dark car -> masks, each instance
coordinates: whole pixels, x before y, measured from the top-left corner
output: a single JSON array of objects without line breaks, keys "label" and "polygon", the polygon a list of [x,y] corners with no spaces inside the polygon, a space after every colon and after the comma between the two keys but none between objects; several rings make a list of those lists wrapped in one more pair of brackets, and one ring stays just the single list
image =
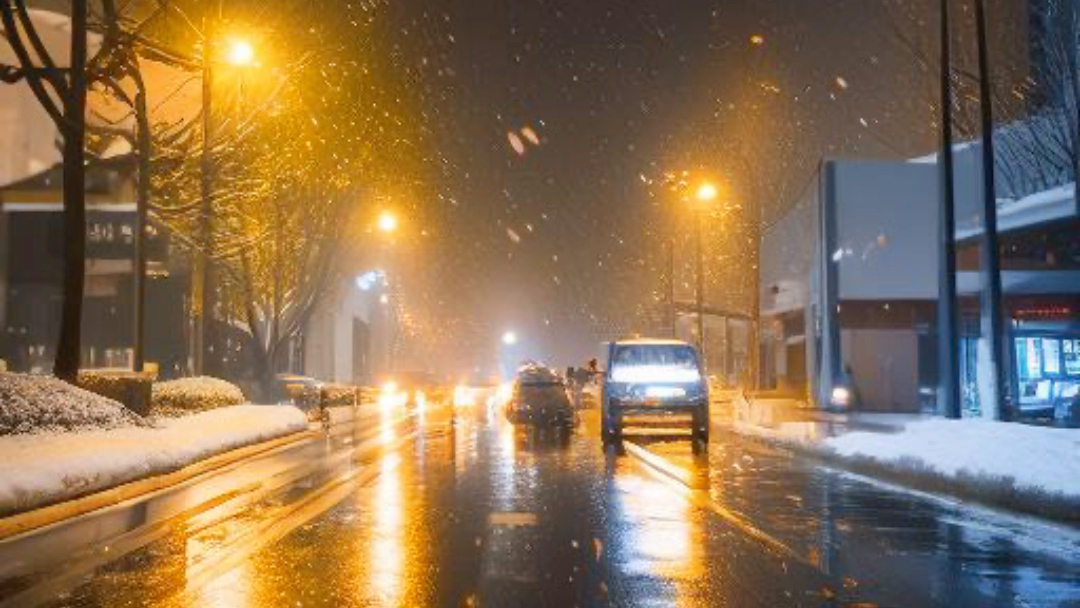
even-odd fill
[{"label": "dark car", "polygon": [[576,414],[570,400],[564,379],[556,372],[546,367],[531,364],[519,370],[512,393],[506,405],[506,414],[509,421],[515,424],[528,424],[540,426],[555,426],[570,427],[576,424]]},{"label": "dark car", "polygon": [[668,416],[685,418],[690,426],[695,440],[707,443],[709,435],[709,404],[707,379],[702,371],[697,350],[685,342],[674,340],[635,339],[613,342],[608,347],[608,364],[605,372],[602,393],[602,434],[605,442],[618,440],[628,417],[641,416],[649,417]]}]

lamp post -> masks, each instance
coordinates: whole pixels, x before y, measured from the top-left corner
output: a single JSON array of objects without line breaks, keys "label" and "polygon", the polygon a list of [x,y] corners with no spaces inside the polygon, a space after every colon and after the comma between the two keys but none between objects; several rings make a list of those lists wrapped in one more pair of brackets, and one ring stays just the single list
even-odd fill
[{"label": "lamp post", "polygon": [[[394,363],[395,343],[397,339],[396,322],[396,312],[394,304],[393,291],[398,285],[390,285],[388,280],[384,282],[386,290],[380,297],[386,328],[386,366],[388,372],[394,372]],[[389,258],[391,254],[389,250],[393,235],[398,231],[400,223],[396,214],[390,210],[383,210],[376,219],[375,224],[377,231],[387,237],[380,243],[384,258]],[[387,273],[395,271],[389,259],[384,259]]]},{"label": "lamp post", "polygon": [[695,243],[696,255],[696,301],[698,340],[699,355],[704,362],[705,358],[704,294],[704,266],[703,235],[704,207],[715,199],[718,194],[717,187],[711,183],[705,182],[700,185],[696,192],[697,205],[695,211],[696,233]]},{"label": "lamp post", "polygon": [[[202,147],[200,159],[200,185],[201,205],[199,237],[200,247],[196,261],[194,272],[199,303],[196,307],[193,350],[195,374],[202,375],[205,371],[205,362],[210,311],[213,305],[210,250],[212,246],[213,224],[214,175],[212,106],[214,51],[216,47],[212,18],[205,22],[202,55]],[[231,40],[224,54],[225,62],[235,67],[247,67],[254,64],[255,56],[254,47],[248,42],[239,38]]]}]

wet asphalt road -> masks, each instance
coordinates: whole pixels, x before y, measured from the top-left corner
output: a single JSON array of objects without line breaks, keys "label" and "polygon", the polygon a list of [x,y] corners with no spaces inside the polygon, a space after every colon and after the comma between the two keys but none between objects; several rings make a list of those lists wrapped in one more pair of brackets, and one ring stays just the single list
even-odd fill
[{"label": "wet asphalt road", "polygon": [[716,430],[708,452],[696,454],[682,437],[633,437],[622,453],[601,450],[595,413],[585,413],[575,434],[526,432],[483,408],[451,415],[450,408],[431,406],[421,417],[365,420],[350,437],[334,439],[318,458],[337,461],[233,511],[201,510],[174,518],[155,532],[97,548],[95,562],[84,556],[21,580],[0,581],[8,599],[48,606],[404,606],[476,607],[857,606],[966,607],[989,606],[1080,607],[1080,532],[892,488],[800,460],[790,455]]}]

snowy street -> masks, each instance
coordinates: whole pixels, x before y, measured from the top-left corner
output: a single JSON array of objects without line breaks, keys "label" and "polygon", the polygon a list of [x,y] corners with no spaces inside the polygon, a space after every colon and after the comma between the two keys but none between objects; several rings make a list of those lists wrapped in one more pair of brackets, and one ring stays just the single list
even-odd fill
[{"label": "snowy street", "polygon": [[345,0],[0,0],[0,608],[1080,608],[1080,0]]},{"label": "snowy street", "polygon": [[[909,491],[831,469],[725,431],[720,425],[707,454],[695,454],[685,437],[627,435],[623,449],[604,452],[598,439],[596,411],[585,411],[578,429],[570,435],[514,428],[496,411],[429,403],[426,411],[365,416],[328,437],[252,463],[212,482],[235,491],[213,500],[193,486],[167,500],[187,500],[187,510],[159,523],[152,519],[163,498],[138,501],[82,519],[65,531],[47,530],[0,544],[2,606],[238,606],[242,605],[561,606],[583,605],[656,606],[1076,606],[1080,565],[1080,531]],[[257,492],[248,482],[258,479],[266,486]]]}]

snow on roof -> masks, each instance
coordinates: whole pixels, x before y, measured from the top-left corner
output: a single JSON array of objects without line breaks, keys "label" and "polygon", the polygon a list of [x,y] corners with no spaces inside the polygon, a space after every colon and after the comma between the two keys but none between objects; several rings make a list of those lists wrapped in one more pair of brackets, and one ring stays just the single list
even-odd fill
[{"label": "snow on roof", "polygon": [[[997,214],[999,232],[1006,232],[1046,222],[1064,219],[1078,214],[1075,198],[1075,184],[1071,182],[1017,199],[999,199]],[[958,239],[970,238],[982,234],[982,225],[968,228],[959,228],[956,233]]]},{"label": "snow on roof", "polygon": [[666,338],[632,338],[634,339],[617,340],[614,344],[623,345],[676,345],[689,346],[689,343],[682,340]]}]

